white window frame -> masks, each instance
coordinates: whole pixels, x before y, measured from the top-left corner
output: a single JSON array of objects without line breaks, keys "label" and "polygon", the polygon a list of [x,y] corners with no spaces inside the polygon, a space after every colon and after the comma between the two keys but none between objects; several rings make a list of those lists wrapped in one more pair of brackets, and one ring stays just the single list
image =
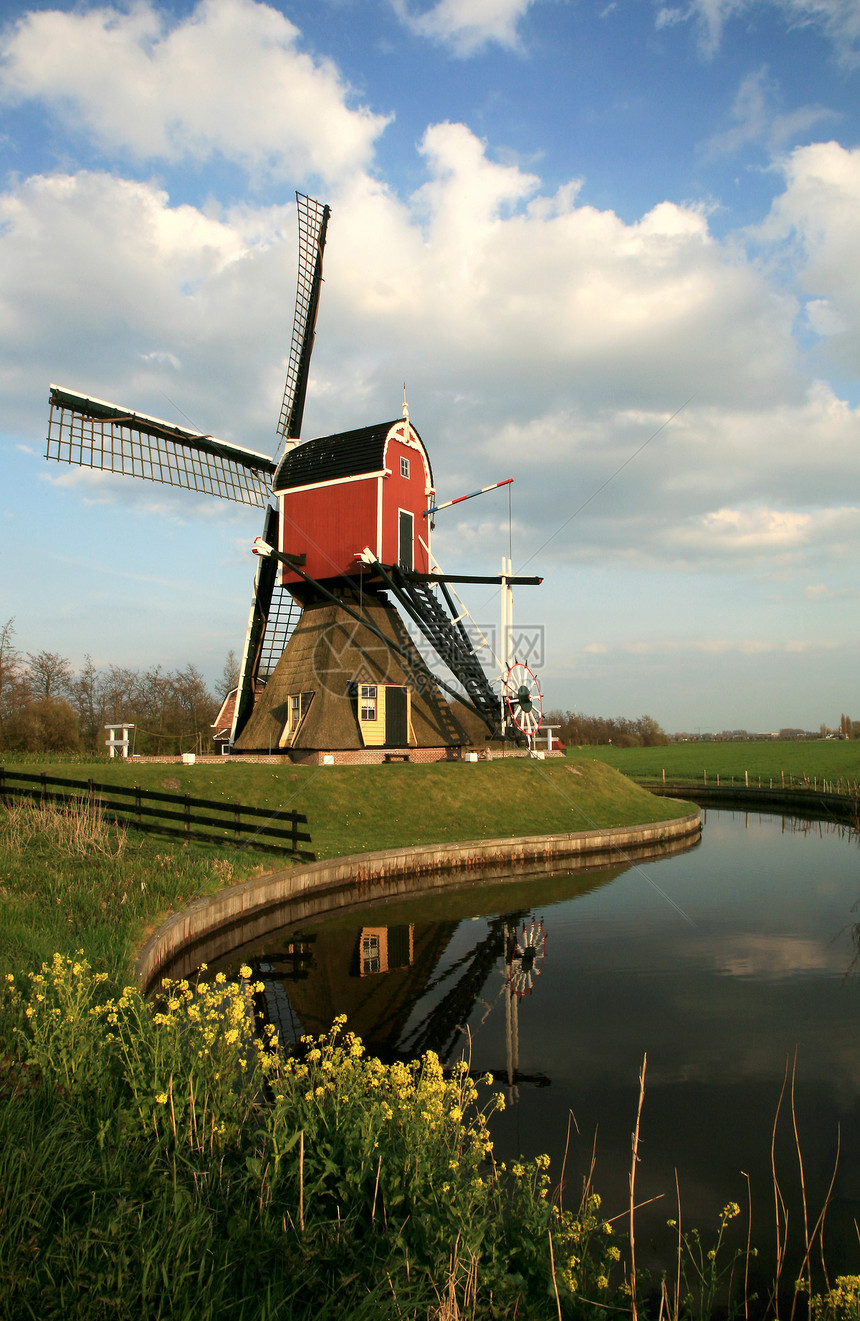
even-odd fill
[{"label": "white window frame", "polygon": [[382,958],[381,941],[377,934],[372,933],[362,937],[361,961],[362,975],[371,975],[381,971]]},{"label": "white window frame", "polygon": [[405,456],[400,456],[400,472],[402,478],[409,479],[410,477],[410,462],[409,458]]},{"label": "white window frame", "polygon": [[359,706],[360,720],[365,723],[377,722],[378,716],[378,685],[360,684],[359,689]]}]

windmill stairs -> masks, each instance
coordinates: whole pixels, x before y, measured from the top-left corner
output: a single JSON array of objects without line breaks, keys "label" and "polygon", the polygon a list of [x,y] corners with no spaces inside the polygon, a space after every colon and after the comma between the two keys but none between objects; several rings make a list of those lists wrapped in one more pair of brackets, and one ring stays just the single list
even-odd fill
[{"label": "windmill stairs", "polygon": [[433,646],[437,653],[465,690],[468,702],[486,722],[494,733],[498,733],[500,726],[500,697],[493,690],[479,661],[460,618],[455,615],[455,607],[445,584],[440,584],[448,608],[439,600],[433,589],[434,584],[399,568],[393,568],[390,574],[383,572],[390,590]]}]

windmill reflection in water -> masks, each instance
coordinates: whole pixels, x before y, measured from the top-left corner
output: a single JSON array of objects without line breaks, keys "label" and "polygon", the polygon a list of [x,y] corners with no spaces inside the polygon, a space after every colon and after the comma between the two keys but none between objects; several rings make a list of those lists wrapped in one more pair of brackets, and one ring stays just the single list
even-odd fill
[{"label": "windmill reflection in water", "polygon": [[[471,1045],[466,1026],[478,1006],[485,1007],[478,1031],[503,999],[505,1016],[505,1062],[488,1070],[507,1085],[507,1100],[516,1102],[520,1084],[543,1087],[551,1081],[545,1073],[523,1073],[519,1067],[519,1003],[536,990],[546,959],[545,925],[525,909],[488,918],[483,932],[464,952],[445,958],[455,934],[469,929],[468,924],[448,921],[343,928],[332,923],[309,931],[293,931],[269,940],[266,954],[248,960],[264,988],[256,1004],[262,1020],[272,1024],[285,1044],[296,1044],[301,1036],[326,1033],[337,1015],[346,1014],[348,1028],[362,1039],[369,1053],[386,1061],[415,1059],[432,1050],[447,1067],[463,1054],[469,1060]],[[498,982],[498,992],[491,1000],[486,995]]]}]

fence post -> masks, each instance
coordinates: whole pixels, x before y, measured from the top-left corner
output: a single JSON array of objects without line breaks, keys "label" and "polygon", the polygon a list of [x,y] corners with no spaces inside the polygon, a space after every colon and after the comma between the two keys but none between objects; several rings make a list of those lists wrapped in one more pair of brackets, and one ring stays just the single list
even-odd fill
[{"label": "fence post", "polygon": [[141,823],[141,810],[142,794],[141,787],[139,784],[134,786],[135,790],[135,798],[136,820],[137,826],[140,827]]},{"label": "fence post", "polygon": [[40,790],[40,803],[43,807],[45,802],[47,789],[47,777],[45,772],[41,772],[40,779],[41,783]]},{"label": "fence post", "polygon": [[233,804],[234,818],[234,837],[237,844],[241,841],[241,804],[237,802]]},{"label": "fence post", "polygon": [[185,823],[185,828],[186,841],[190,836],[191,817],[190,814],[190,797],[187,792],[184,796],[185,803],[184,807]]}]

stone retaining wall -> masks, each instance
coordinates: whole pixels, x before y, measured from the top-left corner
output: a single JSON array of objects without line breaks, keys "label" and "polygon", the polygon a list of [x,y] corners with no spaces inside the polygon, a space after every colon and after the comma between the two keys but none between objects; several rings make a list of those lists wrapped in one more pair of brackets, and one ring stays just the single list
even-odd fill
[{"label": "stone retaining wall", "polygon": [[166,920],[146,941],[137,960],[136,973],[145,990],[153,987],[164,973],[183,976],[203,962],[249,943],[270,929],[339,909],[359,907],[372,902],[484,883],[485,874],[497,881],[499,870],[517,868],[510,880],[520,880],[532,870],[544,873],[548,865],[564,862],[571,871],[632,862],[669,855],[692,846],[700,839],[700,816],[696,813],[657,823],[572,833],[421,846],[352,855],[287,868],[226,888],[213,896],[197,899]]}]

